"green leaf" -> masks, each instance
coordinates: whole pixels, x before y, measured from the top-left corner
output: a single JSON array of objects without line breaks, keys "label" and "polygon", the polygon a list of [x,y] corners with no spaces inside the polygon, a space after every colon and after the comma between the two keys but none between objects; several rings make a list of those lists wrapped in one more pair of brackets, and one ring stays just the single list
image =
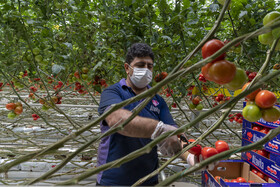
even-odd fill
[{"label": "green leaf", "polygon": [[183,9],[186,9],[190,7],[190,1],[188,0],[183,0]]},{"label": "green leaf", "polygon": [[168,36],[162,36],[162,38],[167,40],[171,43],[172,43],[172,39]]},{"label": "green leaf", "polygon": [[100,61],[94,66],[93,71],[93,72],[96,71],[97,68],[102,66],[103,62],[101,61]]}]

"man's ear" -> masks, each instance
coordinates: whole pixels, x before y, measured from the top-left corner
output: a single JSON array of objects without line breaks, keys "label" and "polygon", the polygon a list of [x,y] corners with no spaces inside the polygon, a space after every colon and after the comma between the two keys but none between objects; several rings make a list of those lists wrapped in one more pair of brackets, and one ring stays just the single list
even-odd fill
[{"label": "man's ear", "polygon": [[126,73],[129,74],[129,66],[126,62],[124,65],[124,66]]}]

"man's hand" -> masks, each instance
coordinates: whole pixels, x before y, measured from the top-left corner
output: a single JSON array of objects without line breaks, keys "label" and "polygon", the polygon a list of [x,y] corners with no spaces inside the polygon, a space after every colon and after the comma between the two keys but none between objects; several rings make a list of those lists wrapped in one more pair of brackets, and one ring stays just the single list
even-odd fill
[{"label": "man's hand", "polygon": [[[195,165],[195,164],[203,161],[203,158],[201,154],[197,155],[196,155],[189,153],[187,157],[187,163],[192,166]],[[211,171],[212,170],[216,167],[215,166],[219,164],[219,161],[217,161],[215,162],[210,164],[205,167],[207,168],[203,168],[200,170],[204,170],[207,169]]]},{"label": "man's hand", "polygon": [[[175,135],[170,137],[169,137],[157,144],[159,151],[165,156],[171,157],[175,155],[177,153],[182,150],[182,146],[179,140],[178,139],[177,135]],[[151,139],[154,139],[164,133],[169,131],[176,130],[177,128],[167,124],[164,124],[164,123],[160,121],[157,125],[151,137]]]}]

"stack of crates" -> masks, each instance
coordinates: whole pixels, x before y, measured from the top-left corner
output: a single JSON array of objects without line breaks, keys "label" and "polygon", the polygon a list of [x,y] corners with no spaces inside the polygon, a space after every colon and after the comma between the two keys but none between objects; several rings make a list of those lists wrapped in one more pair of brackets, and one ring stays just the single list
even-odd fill
[{"label": "stack of crates", "polygon": [[[241,153],[242,160],[225,160],[221,161],[219,165],[212,171],[206,170],[202,171],[202,186],[228,187],[229,186],[249,186],[247,187],[256,186],[267,186],[269,187],[280,186],[280,134],[273,139],[264,145],[263,144],[263,149],[250,151]],[[258,141],[264,137],[270,130],[276,128],[280,125],[280,121],[271,122],[267,122],[262,119],[256,122],[250,122],[244,119],[243,118],[242,135],[242,147],[247,145]],[[228,182],[226,179],[230,181],[238,177],[242,177],[248,181],[254,181],[254,183],[242,183]],[[214,178],[218,176],[222,178],[218,180]],[[244,103],[244,107],[247,105]]]}]

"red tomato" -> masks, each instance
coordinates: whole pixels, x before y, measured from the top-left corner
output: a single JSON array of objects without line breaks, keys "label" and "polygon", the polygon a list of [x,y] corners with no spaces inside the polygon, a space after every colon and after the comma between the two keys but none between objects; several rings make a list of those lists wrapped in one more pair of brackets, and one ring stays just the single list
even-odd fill
[{"label": "red tomato", "polygon": [[268,152],[264,150],[258,150],[257,153],[262,156],[267,157],[268,156]]},{"label": "red tomato", "polygon": [[241,183],[246,183],[246,180],[242,177],[238,177],[236,180]]},{"label": "red tomato", "polygon": [[222,179],[226,182],[229,182],[229,180],[227,179]]},{"label": "red tomato", "polygon": [[[224,43],[222,41],[215,39],[213,39],[205,43],[203,47],[202,48],[202,56],[204,59],[214,54],[215,53],[224,46]],[[226,53],[225,53],[221,55],[212,61],[213,62],[220,60],[222,60],[226,57]]]},{"label": "red tomato", "polygon": [[259,131],[263,133],[265,134],[268,134],[270,130],[271,129],[265,127],[261,130]]},{"label": "red tomato", "polygon": [[[188,152],[190,152],[192,154],[196,155],[200,155],[201,153],[202,148],[201,145],[197,144],[197,145],[189,149]],[[192,143],[192,142],[196,141],[193,139],[189,139],[188,142]]]},{"label": "red tomato", "polygon": [[208,70],[208,74],[211,80],[216,83],[222,85],[230,82],[234,79],[236,72],[236,67],[233,63],[226,60],[221,60],[214,63],[210,66]]},{"label": "red tomato", "polygon": [[278,107],[274,106],[266,109],[264,109],[262,111],[262,117],[265,121],[269,122],[273,122],[277,121],[280,117],[280,109]]},{"label": "red tomato", "polygon": [[261,129],[262,128],[258,126],[254,126],[252,129],[256,131],[260,131]]},{"label": "red tomato", "polygon": [[6,104],[6,109],[10,110],[14,110],[16,108],[16,104],[14,103],[10,103]]},{"label": "red tomato", "polygon": [[264,109],[272,107],[276,103],[277,99],[277,98],[274,93],[267,90],[263,90],[261,91],[257,94],[255,98],[255,102],[259,107]]},{"label": "red tomato", "polygon": [[205,78],[206,79],[210,81],[211,81],[213,80],[209,77],[208,72],[209,69],[213,63],[214,62],[211,62],[202,67],[201,72]]},{"label": "red tomato", "polygon": [[198,96],[196,96],[193,100],[192,98],[192,102],[194,105],[198,105],[200,102],[201,98]]},{"label": "red tomato", "polygon": [[264,179],[264,174],[260,172],[257,172],[257,174],[260,178]]},{"label": "red tomato", "polygon": [[218,154],[218,152],[215,148],[211,147],[204,147],[201,152],[201,153],[203,157],[203,159],[206,159],[216,154]]},{"label": "red tomato", "polygon": [[250,180],[246,182],[250,183],[254,183],[254,181]]},{"label": "red tomato", "polygon": [[269,179],[269,177],[265,175],[264,178],[265,181],[268,181]]},{"label": "red tomato", "polygon": [[215,142],[215,147],[219,154],[220,153],[224,151],[229,150],[229,146],[228,145],[225,141],[219,140]]},{"label": "red tomato", "polygon": [[237,179],[232,179],[230,182],[238,183]]},{"label": "red tomato", "polygon": [[[250,100],[254,100],[256,96],[258,93],[259,92],[262,90],[260,88],[252,92],[248,95],[245,97]],[[246,83],[242,88],[242,91],[251,83],[250,82]]]},{"label": "red tomato", "polygon": [[259,172],[255,169],[252,169],[251,171],[256,174]]}]

